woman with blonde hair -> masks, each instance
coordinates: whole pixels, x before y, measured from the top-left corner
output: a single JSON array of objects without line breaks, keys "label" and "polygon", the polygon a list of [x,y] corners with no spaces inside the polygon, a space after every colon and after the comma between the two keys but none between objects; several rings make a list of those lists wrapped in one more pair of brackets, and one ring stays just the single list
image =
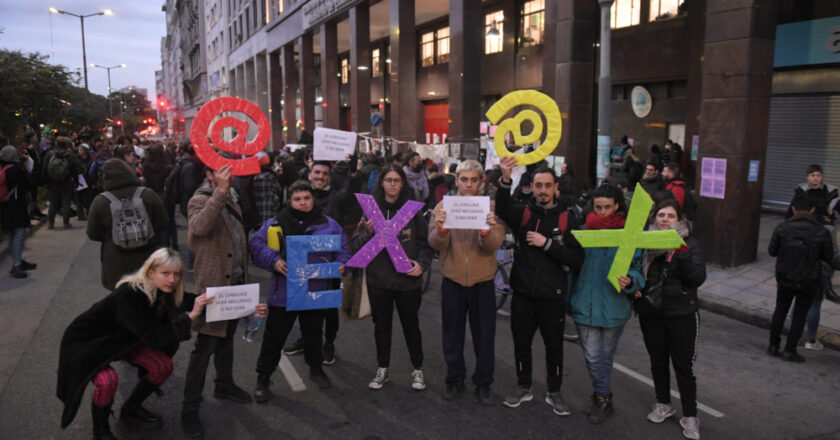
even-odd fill
[{"label": "woman with blonde hair", "polygon": [[117,372],[109,365],[112,361],[123,360],[141,369],[144,374],[122,407],[120,418],[155,424],[161,420],[159,416],[143,408],[141,403],[167,380],[173,369],[171,358],[177,350],[180,342],[189,339],[191,324],[203,311],[205,305],[213,301],[204,294],[197,297],[183,291],[183,264],[178,252],[168,248],[161,248],[151,254],[137,272],[126,275],[118,282],[114,291],[73,320],[65,331],[60,348],[57,395],[64,404],[61,426],[65,429],[74,419],[88,382],[93,382],[95,388],[92,401],[94,439],[114,439],[107,422],[118,383]]}]

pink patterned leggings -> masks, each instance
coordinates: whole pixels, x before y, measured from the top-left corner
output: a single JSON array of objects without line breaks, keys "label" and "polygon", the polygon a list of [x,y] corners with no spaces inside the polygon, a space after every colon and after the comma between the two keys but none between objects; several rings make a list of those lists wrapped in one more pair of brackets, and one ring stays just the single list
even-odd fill
[{"label": "pink patterned leggings", "polygon": [[[172,373],[173,367],[171,358],[162,352],[145,345],[140,345],[125,355],[122,359],[144,368],[148,371],[146,379],[156,385],[162,385]],[[93,398],[93,404],[104,407],[111,405],[119,382],[116,371],[109,365],[99,371],[94,377],[92,381],[95,387]]]}]

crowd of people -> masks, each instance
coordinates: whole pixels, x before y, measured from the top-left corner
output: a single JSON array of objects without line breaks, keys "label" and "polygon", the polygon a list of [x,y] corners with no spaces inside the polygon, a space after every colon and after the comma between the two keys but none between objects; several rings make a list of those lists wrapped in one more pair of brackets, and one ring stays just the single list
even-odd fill
[{"label": "crowd of people", "polygon": [[[378,253],[364,273],[373,323],[376,358],[369,389],[380,390],[392,379],[391,356],[394,307],[399,318],[412,366],[407,382],[413,390],[425,390],[424,352],[419,313],[422,300],[422,275],[430,271],[436,254],[443,278],[441,286],[442,353],[446,364],[444,400],[455,401],[466,390],[465,337],[468,322],[476,359],[472,379],[479,404],[494,405],[496,314],[494,292],[496,253],[509,233],[515,241],[510,283],[513,290],[510,321],[517,388],[501,400],[510,409],[534,399],[531,345],[538,329],[545,345],[546,385],[545,401],[559,417],[572,413],[562,394],[565,316],[573,320],[592,385],[591,405],[583,411],[592,424],[602,424],[613,414],[612,361],[628,319],[635,309],[650,362],[656,397],[646,420],[659,424],[677,413],[670,401],[670,373],[672,364],[681,396],[683,436],[700,439],[694,367],[699,326],[697,290],[705,280],[705,264],[699,243],[692,233],[693,193],[681,177],[676,147],[669,147],[670,161],[655,154],[637,171],[617,173],[596,189],[573,196],[573,174],[567,164],[560,175],[543,163],[528,166],[512,189],[516,157],[502,157],[500,165],[488,170],[476,160],[461,160],[447,170],[411,151],[400,154],[360,153],[338,162],[313,161],[311,148],[259,154],[260,174],[234,177],[227,166],[214,171],[202,164],[190,143],[152,143],[125,136],[113,143],[54,135],[41,141],[35,132],[28,132],[13,145],[0,149],[0,165],[11,196],[0,205],[3,229],[12,239],[13,276],[20,277],[37,266],[21,258],[24,231],[32,217],[43,216],[35,202],[39,185],[45,185],[49,194],[48,228],[60,212],[67,228],[73,213],[86,221],[87,237],[101,243],[101,284],[111,293],[73,321],[62,338],[57,395],[65,405],[62,428],[72,423],[88,381],[95,385],[92,412],[95,439],[114,438],[107,423],[118,379],[110,363],[121,359],[139,368],[139,382],[119,413],[121,418],[157,424],[161,418],[141,405],[173,371],[172,358],[181,342],[190,339],[190,327],[196,334],[185,375],[181,419],[182,431],[192,439],[205,435],[199,412],[210,358],[216,370],[214,397],[239,403],[266,402],[272,398],[271,379],[281,357],[303,352],[311,380],[320,387],[332,386],[323,366],[336,362],[339,309],[295,311],[287,309],[285,236],[301,235],[341,235],[340,251],[309,254],[309,261],[345,263],[374,236],[374,221],[365,217],[353,194],[370,193],[387,222],[411,199],[426,205],[396,235],[409,261],[410,271],[399,273],[386,252]],[[791,237],[808,236],[805,248],[818,259],[837,265],[826,225],[832,224],[838,189],[822,184],[819,167],[807,170],[809,182],[796,192],[789,219],[774,234],[769,253],[778,256],[779,294],[768,353],[801,362],[795,346],[808,318],[807,344],[815,348],[814,293],[824,287],[826,271],[816,263],[804,275],[787,250]],[[207,322],[203,308],[213,300],[205,295],[207,287],[248,284],[250,263],[271,272],[266,301],[253,311],[265,320],[253,393],[240,388],[233,380],[234,339],[239,320]],[[655,201],[646,230],[675,230],[686,244],[675,250],[638,250],[627,273],[618,276],[619,291],[606,280],[616,248],[583,248],[570,231],[623,229],[636,179]],[[492,204],[483,229],[448,229],[442,200],[445,195],[468,196],[490,195]],[[794,321],[784,352],[779,351],[781,325],[795,298]],[[613,151],[615,161],[638,163],[633,147]],[[339,289],[339,279],[312,280],[310,290]],[[176,213],[187,218],[187,243],[178,243]],[[194,271],[195,294],[184,292],[184,271]],[[297,320],[301,338],[286,343]]]}]

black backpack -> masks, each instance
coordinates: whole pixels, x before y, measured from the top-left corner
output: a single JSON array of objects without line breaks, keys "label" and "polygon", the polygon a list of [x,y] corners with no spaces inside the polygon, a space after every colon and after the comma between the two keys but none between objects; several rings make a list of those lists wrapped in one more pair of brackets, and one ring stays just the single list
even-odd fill
[{"label": "black backpack", "polygon": [[818,264],[813,247],[809,242],[808,235],[799,233],[782,237],[782,242],[779,251],[777,265],[784,276],[785,280],[796,284],[800,284],[809,281],[809,276],[814,267]]}]

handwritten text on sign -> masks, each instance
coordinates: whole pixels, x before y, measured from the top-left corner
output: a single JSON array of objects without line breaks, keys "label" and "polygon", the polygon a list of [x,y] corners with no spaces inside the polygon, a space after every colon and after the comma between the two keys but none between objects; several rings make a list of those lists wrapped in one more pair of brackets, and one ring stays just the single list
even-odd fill
[{"label": "handwritten text on sign", "polygon": [[345,159],[348,154],[354,154],[357,137],[357,133],[319,127],[314,130],[313,156],[314,160],[340,161]]},{"label": "handwritten text on sign", "polygon": [[484,230],[488,229],[487,221],[487,217],[490,211],[490,201],[488,196],[443,196],[443,209],[446,213],[446,218],[444,224],[444,228],[451,229],[480,229]]},{"label": "handwritten text on sign", "polygon": [[211,287],[207,288],[207,296],[214,298],[213,303],[206,305],[206,322],[211,322],[225,320],[236,319],[253,314],[259,301],[259,284],[249,284],[245,285],[241,285],[218,287]]}]

